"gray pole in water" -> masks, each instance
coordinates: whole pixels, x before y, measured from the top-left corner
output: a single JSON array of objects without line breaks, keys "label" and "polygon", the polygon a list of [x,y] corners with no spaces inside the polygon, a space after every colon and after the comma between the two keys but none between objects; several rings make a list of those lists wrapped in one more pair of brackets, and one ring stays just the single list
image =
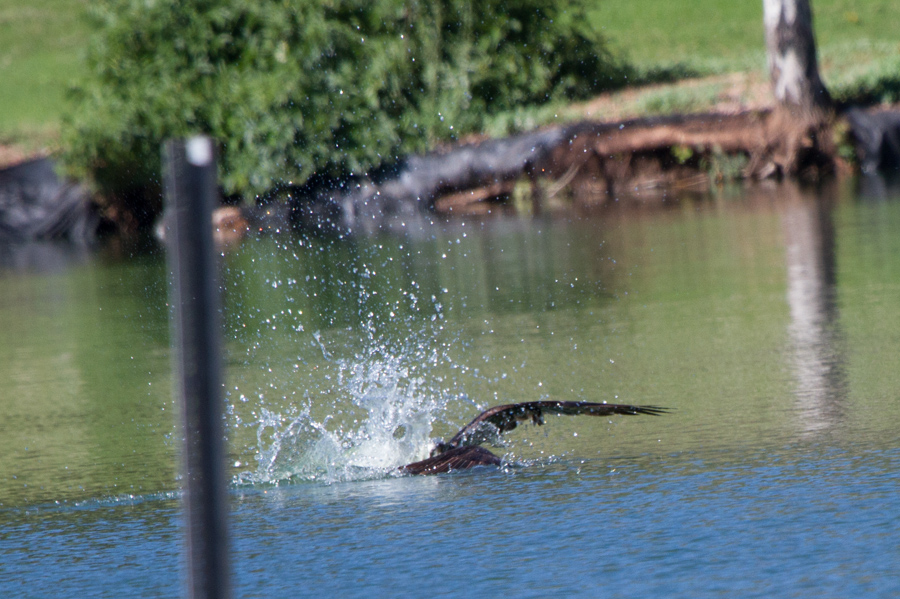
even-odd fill
[{"label": "gray pole in water", "polygon": [[221,326],[217,263],[213,241],[211,215],[217,196],[216,167],[212,140],[206,137],[195,137],[187,140],[168,140],[163,150],[169,233],[167,237],[170,270],[174,273],[169,295],[174,308],[173,335],[176,344],[175,363],[184,429],[182,470],[187,527],[188,596],[198,599],[231,597],[228,540],[228,497],[225,476],[222,404]]}]

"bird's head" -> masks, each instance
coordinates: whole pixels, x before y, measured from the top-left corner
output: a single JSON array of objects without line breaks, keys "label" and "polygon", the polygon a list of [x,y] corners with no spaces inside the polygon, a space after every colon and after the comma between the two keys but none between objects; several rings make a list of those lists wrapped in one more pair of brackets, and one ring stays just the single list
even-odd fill
[{"label": "bird's head", "polygon": [[442,441],[438,441],[435,446],[430,453],[430,457],[435,457],[440,455],[454,448],[454,446],[448,443]]}]

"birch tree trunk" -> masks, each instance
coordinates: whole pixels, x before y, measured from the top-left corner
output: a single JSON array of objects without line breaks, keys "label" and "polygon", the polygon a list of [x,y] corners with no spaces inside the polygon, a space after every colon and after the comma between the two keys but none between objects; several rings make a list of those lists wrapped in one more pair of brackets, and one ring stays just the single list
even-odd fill
[{"label": "birch tree trunk", "polygon": [[812,26],[812,15],[809,0],[763,0],[765,33],[770,75],[776,99],[782,107],[787,108],[791,113],[804,116],[818,116],[830,109],[832,105],[831,97],[821,80],[818,71],[815,41]]}]

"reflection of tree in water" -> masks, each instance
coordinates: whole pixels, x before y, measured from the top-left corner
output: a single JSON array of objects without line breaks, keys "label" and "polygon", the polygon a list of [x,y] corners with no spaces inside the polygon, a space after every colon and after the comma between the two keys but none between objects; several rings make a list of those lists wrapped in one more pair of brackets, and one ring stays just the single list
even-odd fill
[{"label": "reflection of tree in water", "polygon": [[90,256],[90,249],[86,246],[56,241],[32,241],[24,243],[7,243],[0,241],[0,275],[5,271],[24,272],[38,272],[42,273],[61,272],[72,266],[87,262]]},{"label": "reflection of tree in water", "polygon": [[789,327],[801,431],[807,435],[830,428],[842,419],[847,391],[846,361],[836,296],[836,272],[835,231],[833,214],[836,192],[833,182],[811,190],[802,190],[794,183],[785,183],[782,188],[784,210],[783,219],[786,241],[787,279],[787,296],[791,319]]},{"label": "reflection of tree in water", "polygon": [[887,172],[867,173],[862,173],[857,180],[857,188],[856,193],[861,200],[869,202],[878,202],[887,200],[894,197],[900,197],[900,171]]}]

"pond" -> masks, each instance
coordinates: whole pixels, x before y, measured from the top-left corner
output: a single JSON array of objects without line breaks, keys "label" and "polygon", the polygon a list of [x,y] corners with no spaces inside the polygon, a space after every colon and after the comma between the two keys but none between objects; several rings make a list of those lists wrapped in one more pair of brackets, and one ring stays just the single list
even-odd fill
[{"label": "pond", "polygon": [[[677,195],[654,207],[615,205],[577,216],[503,217],[403,225],[390,235],[344,239],[276,235],[247,239],[222,257],[233,578],[236,597],[666,596],[898,596],[900,466],[900,196],[848,179],[808,189],[785,183],[719,189],[707,195]],[[111,241],[100,252],[80,253],[66,247],[0,248],[0,501],[0,596],[174,597],[183,589],[177,414],[172,395],[165,255],[154,243]],[[665,416],[549,417],[544,427],[520,426],[493,449],[505,465],[427,477],[397,476],[396,467],[425,456],[433,439],[447,438],[489,405],[555,398],[671,407]]]}]

